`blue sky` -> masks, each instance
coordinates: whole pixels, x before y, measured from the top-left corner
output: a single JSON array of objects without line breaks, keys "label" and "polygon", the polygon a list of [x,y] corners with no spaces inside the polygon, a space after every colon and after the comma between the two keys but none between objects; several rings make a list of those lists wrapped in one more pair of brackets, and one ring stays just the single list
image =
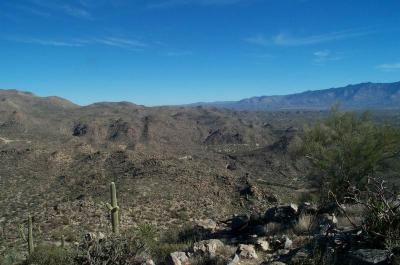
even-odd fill
[{"label": "blue sky", "polygon": [[178,104],[202,101],[235,100],[253,96],[295,93],[306,90],[321,89],[368,81],[375,82],[391,82],[400,80],[400,1],[395,0],[160,0],[1,0],[0,5],[0,88],[13,88],[32,92],[40,96],[57,95],[83,105],[99,101],[129,101],[147,105]]}]

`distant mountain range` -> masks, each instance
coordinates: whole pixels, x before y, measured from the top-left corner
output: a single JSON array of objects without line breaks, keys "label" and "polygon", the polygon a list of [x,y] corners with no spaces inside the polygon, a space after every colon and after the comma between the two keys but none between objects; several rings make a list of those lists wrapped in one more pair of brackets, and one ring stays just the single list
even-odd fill
[{"label": "distant mountain range", "polygon": [[321,110],[329,109],[333,105],[337,103],[344,109],[400,109],[400,81],[393,83],[364,83],[342,87],[311,91],[287,95],[253,97],[237,101],[216,102],[206,103],[199,103],[191,104],[191,106],[211,106],[219,108],[224,108],[238,110],[285,110],[298,109]]}]

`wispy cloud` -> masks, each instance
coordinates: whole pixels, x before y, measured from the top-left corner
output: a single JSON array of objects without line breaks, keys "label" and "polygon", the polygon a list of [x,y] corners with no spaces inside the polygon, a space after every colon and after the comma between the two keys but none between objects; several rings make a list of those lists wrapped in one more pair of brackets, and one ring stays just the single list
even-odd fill
[{"label": "wispy cloud", "polygon": [[60,7],[66,14],[75,17],[85,19],[89,19],[89,20],[93,19],[93,17],[91,13],[84,9],[79,7],[68,5],[64,5]]},{"label": "wispy cloud", "polygon": [[342,59],[342,57],[339,53],[330,51],[331,50],[321,50],[313,53],[314,58],[313,61],[314,63],[319,64],[323,64],[330,61],[337,61]]},{"label": "wispy cloud", "polygon": [[93,43],[102,44],[104,45],[116,47],[123,48],[142,49],[148,46],[147,44],[139,40],[135,39],[131,39],[115,37],[107,37],[103,38],[97,38],[90,41],[89,42]]},{"label": "wispy cloud", "polygon": [[29,0],[30,6],[26,5],[26,11],[31,11],[32,14],[37,15],[47,14],[51,14],[55,11],[60,12],[68,16],[84,19],[91,20],[95,18],[93,16],[87,8],[78,3],[79,1],[74,3],[71,1],[69,1],[73,3],[66,4],[67,1],[53,0],[54,1],[36,0]]},{"label": "wispy cloud", "polygon": [[[212,6],[219,6],[230,5],[235,4],[241,2],[246,2],[243,0],[164,0],[160,1],[156,2],[158,3],[149,4],[148,7],[153,8],[161,8],[177,6],[188,5]],[[245,0],[248,1],[253,1],[251,0]]]},{"label": "wispy cloud", "polygon": [[191,51],[172,51],[165,53],[165,56],[172,57],[188,56],[193,54],[193,52]]},{"label": "wispy cloud", "polygon": [[79,39],[79,38],[67,40],[51,39],[19,37],[9,37],[4,39],[11,41],[23,43],[34,44],[47,46],[64,47],[79,47],[93,45],[101,45],[126,49],[138,51],[143,49],[147,47],[148,45],[140,40],[116,37],[89,38],[85,39]]},{"label": "wispy cloud", "polygon": [[383,71],[400,71],[400,62],[395,62],[397,63],[388,63],[382,64],[377,66],[376,68]]},{"label": "wispy cloud", "polygon": [[347,39],[359,37],[368,35],[374,32],[370,30],[351,29],[347,30],[333,32],[322,34],[303,36],[296,36],[289,34],[284,33],[280,33],[274,36],[270,37],[261,34],[249,37],[244,40],[250,43],[263,46],[273,45],[282,46],[302,46],[311,45]]},{"label": "wispy cloud", "polygon": [[81,43],[77,42],[72,42],[56,40],[48,39],[28,38],[4,38],[7,40],[21,43],[34,44],[47,46],[66,47],[76,47],[85,46]]}]

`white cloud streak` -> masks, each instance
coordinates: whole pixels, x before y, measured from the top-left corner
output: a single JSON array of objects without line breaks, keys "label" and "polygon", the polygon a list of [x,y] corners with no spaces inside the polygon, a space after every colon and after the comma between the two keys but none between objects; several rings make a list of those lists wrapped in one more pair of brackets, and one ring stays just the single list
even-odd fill
[{"label": "white cloud streak", "polygon": [[342,59],[342,58],[338,53],[332,52],[329,50],[321,50],[313,53],[314,57],[313,61],[317,64],[323,64],[330,61],[337,61]]},{"label": "white cloud streak", "polygon": [[252,44],[264,46],[274,45],[277,46],[305,46],[342,40],[359,37],[368,35],[372,33],[372,31],[364,30],[353,30],[348,30],[332,32],[323,34],[304,36],[294,36],[289,34],[281,33],[271,37],[267,37],[261,34],[246,38],[245,41]]},{"label": "white cloud streak", "polygon": [[388,63],[382,64],[377,66],[376,68],[383,71],[400,71],[400,62],[395,62],[397,63]]},{"label": "white cloud streak", "polygon": [[83,39],[63,40],[53,39],[31,38],[11,37],[13,38],[3,38],[10,41],[22,43],[34,44],[47,46],[62,47],[79,47],[93,45],[101,45],[139,51],[147,47],[148,45],[141,41],[134,39],[123,38],[117,37],[107,37],[99,38]]}]

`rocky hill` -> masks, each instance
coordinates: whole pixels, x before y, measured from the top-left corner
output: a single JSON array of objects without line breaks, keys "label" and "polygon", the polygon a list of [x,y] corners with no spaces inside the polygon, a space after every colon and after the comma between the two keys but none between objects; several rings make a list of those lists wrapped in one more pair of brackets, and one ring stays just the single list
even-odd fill
[{"label": "rocky hill", "polygon": [[329,109],[332,105],[339,103],[343,109],[400,109],[400,82],[395,83],[364,83],[337,88],[332,88],[323,90],[309,91],[289,95],[277,96],[268,96],[254,97],[238,101],[226,102],[197,103],[192,105],[199,106],[212,106],[220,108],[224,108],[238,110],[291,110],[295,109],[324,110]]}]

